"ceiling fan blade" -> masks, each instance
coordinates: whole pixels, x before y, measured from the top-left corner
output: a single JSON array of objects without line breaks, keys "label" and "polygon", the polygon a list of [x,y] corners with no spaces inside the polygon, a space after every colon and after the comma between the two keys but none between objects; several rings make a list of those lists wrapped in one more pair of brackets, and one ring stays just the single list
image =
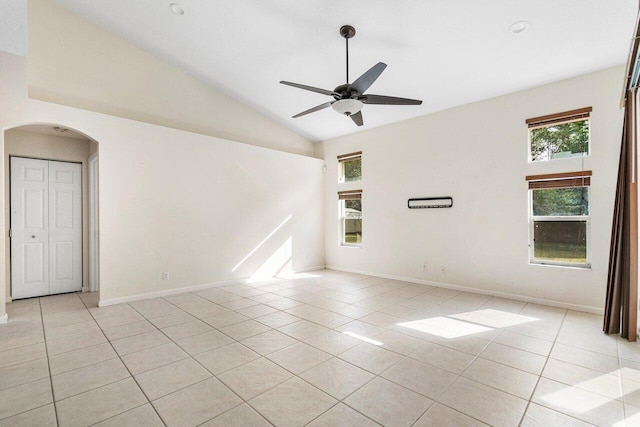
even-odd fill
[{"label": "ceiling fan blade", "polygon": [[395,97],[368,94],[359,98],[359,100],[366,104],[371,104],[394,105],[421,105],[423,101],[419,100],[411,99]]},{"label": "ceiling fan blade", "polygon": [[339,96],[336,92],[319,88],[314,87],[306,85],[299,84],[286,81],[280,81],[280,83],[286,85],[318,93],[330,96],[338,95]]},{"label": "ceiling fan blade", "polygon": [[362,75],[351,84],[352,88],[354,88],[358,93],[362,94],[374,83],[384,70],[387,66],[385,63],[379,62]]},{"label": "ceiling fan blade", "polygon": [[349,116],[354,122],[358,126],[362,126],[363,124],[363,119],[362,112],[360,111],[357,113],[353,114]]},{"label": "ceiling fan blade", "polygon": [[321,110],[327,108],[332,105],[334,101],[330,102],[324,103],[307,110],[292,116],[292,118],[296,118],[302,116]]}]

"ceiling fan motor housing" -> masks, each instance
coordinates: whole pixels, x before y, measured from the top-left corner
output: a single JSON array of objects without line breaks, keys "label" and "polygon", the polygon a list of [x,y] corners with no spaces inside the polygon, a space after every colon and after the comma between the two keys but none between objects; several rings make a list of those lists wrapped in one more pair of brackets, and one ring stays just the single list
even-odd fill
[{"label": "ceiling fan motor housing", "polygon": [[336,100],[352,98],[357,100],[360,94],[349,84],[344,84],[339,86],[334,89],[335,94],[333,95]]}]

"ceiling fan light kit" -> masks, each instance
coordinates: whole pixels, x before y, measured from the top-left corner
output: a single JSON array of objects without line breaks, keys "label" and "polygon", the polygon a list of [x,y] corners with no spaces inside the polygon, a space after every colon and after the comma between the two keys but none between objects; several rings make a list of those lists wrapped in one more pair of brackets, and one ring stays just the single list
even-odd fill
[{"label": "ceiling fan light kit", "polygon": [[345,38],[346,46],[346,83],[337,87],[332,91],[305,85],[284,81],[279,82],[282,84],[330,96],[335,99],[292,116],[296,118],[330,107],[339,113],[350,117],[358,127],[364,124],[361,110],[365,104],[392,105],[420,105],[423,101],[412,99],[402,98],[379,95],[365,94],[366,90],[375,82],[387,66],[385,63],[379,62],[350,84],[349,79],[349,40],[355,36],[356,32],[355,28],[349,25],[345,25],[340,28],[340,35]]},{"label": "ceiling fan light kit", "polygon": [[356,99],[341,99],[332,103],[332,108],[339,113],[349,116],[353,114],[357,113],[361,110],[364,105],[363,102]]}]

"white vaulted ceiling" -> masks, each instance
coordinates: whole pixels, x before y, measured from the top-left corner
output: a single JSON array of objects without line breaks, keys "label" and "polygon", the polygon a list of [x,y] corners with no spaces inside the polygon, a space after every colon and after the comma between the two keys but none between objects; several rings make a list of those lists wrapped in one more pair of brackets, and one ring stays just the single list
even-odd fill
[{"label": "white vaulted ceiling", "polygon": [[[626,61],[636,13],[637,0],[348,0],[205,0],[54,0],[60,4],[272,118],[315,142],[382,125],[613,66]],[[345,45],[337,30],[344,24],[354,25],[358,34],[350,43],[350,77],[352,81],[380,60],[389,66],[368,92],[377,94],[423,99],[422,106],[388,106],[366,105],[363,110],[365,126],[359,129],[348,119],[329,108],[294,120],[292,115],[332,99],[322,95],[285,86],[277,82],[284,80],[330,89],[345,82]],[[523,19],[531,24],[526,33],[514,34],[509,31],[510,25]],[[180,4],[186,12],[183,16],[174,15],[169,6],[172,1]]]}]

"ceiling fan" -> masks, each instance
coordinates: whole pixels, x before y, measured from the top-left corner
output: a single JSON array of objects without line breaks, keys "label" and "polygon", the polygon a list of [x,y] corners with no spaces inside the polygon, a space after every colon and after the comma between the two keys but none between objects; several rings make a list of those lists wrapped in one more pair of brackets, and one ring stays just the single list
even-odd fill
[{"label": "ceiling fan", "polygon": [[351,118],[357,126],[363,126],[363,119],[361,110],[365,104],[392,105],[420,105],[423,101],[411,99],[369,94],[364,93],[376,80],[388,65],[379,62],[358,78],[353,83],[349,84],[349,54],[348,43],[349,39],[354,37],[356,32],[354,27],[349,25],[345,25],[340,28],[340,34],[346,41],[346,84],[337,86],[333,91],[285,81],[280,81],[280,83],[286,85],[322,94],[332,96],[334,100],[319,105],[295,115],[291,118],[296,118],[327,108],[331,106],[334,110]]}]

